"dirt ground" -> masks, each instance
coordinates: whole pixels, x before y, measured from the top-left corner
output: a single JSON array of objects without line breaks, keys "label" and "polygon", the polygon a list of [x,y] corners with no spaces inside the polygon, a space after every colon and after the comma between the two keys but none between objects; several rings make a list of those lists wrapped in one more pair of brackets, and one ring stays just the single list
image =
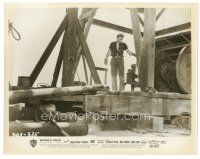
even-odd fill
[{"label": "dirt ground", "polygon": [[102,131],[96,124],[89,124],[89,131],[88,135],[91,136],[135,136],[152,137],[164,137],[185,136],[189,136],[191,133],[191,131],[187,129],[183,128],[178,128],[174,126],[170,125],[164,125],[164,128],[162,132],[153,132],[153,131],[149,129],[143,130],[134,129],[130,130],[118,130],[120,131],[112,130],[106,130]]}]

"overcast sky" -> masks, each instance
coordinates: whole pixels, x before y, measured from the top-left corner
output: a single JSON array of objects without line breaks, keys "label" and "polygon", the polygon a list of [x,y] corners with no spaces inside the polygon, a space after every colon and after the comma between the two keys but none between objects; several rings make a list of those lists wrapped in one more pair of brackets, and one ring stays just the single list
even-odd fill
[{"label": "overcast sky", "polygon": [[[57,8],[40,8],[36,9],[30,8],[13,8],[11,13],[9,12],[8,16],[11,21],[13,21],[13,24],[20,33],[22,38],[20,41],[15,41],[11,35],[9,35],[10,71],[10,81],[11,85],[16,85],[18,76],[29,76],[55,32],[62,20],[65,14],[65,9]],[[110,72],[110,67],[105,66],[103,62],[110,42],[115,41],[116,36],[119,32],[107,29],[92,25],[88,37],[87,41],[94,60],[96,66],[102,67],[106,67],[109,69],[108,76],[108,84],[111,85]],[[156,30],[158,30],[185,23],[190,21],[190,9],[177,9],[167,9],[159,20],[156,25]],[[131,28],[131,23],[129,11],[126,9],[118,9],[102,8],[97,11],[95,18],[116,24]],[[52,77],[58,54],[60,47],[61,39],[56,46],[47,62],[35,83],[46,83],[50,84],[52,80]],[[134,45],[133,36],[129,34],[125,34],[124,41],[128,46],[129,50],[134,52]],[[125,54],[125,73],[126,73],[131,64],[135,63],[135,57]],[[85,81],[85,79],[81,59],[81,62],[78,68],[78,73],[81,81]],[[100,72],[100,77],[103,83],[104,74]],[[61,75],[58,82],[58,86],[60,86],[61,80]],[[126,90],[130,90],[130,86],[126,86]],[[157,13],[161,10],[157,9]],[[144,14],[141,14],[142,19]]]}]

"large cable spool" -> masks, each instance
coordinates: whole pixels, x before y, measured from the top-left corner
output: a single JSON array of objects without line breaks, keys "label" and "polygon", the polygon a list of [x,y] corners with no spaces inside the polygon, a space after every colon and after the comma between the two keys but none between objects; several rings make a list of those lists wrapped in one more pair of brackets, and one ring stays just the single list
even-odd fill
[{"label": "large cable spool", "polygon": [[188,48],[183,48],[179,54],[179,55],[176,62],[176,77],[179,85],[181,89],[184,93],[191,93],[191,47],[186,47]]},{"label": "large cable spool", "polygon": [[155,77],[154,86],[157,91],[162,92],[173,92],[182,93],[182,92],[177,81],[176,76],[175,63],[173,62],[172,61],[168,54],[164,52],[159,52],[161,53],[156,53],[155,60]]},{"label": "large cable spool", "polygon": [[175,62],[174,63],[168,54],[164,52],[156,53],[155,60],[155,79],[154,86],[157,91],[162,92],[168,92],[187,93],[191,93],[191,47],[186,47],[188,48],[183,48],[178,55],[177,61]]}]

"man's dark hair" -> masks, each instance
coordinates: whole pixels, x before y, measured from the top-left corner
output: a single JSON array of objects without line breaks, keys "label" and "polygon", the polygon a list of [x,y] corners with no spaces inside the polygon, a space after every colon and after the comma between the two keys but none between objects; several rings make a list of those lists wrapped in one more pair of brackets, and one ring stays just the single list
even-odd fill
[{"label": "man's dark hair", "polygon": [[119,34],[118,33],[117,38],[120,37],[122,37],[123,39],[124,35],[123,34]]}]

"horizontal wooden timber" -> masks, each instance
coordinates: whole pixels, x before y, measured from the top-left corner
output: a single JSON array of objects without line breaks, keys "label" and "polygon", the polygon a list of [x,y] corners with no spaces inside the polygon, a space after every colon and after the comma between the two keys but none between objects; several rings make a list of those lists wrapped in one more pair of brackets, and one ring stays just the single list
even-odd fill
[{"label": "horizontal wooden timber", "polygon": [[[32,107],[27,107],[17,104],[19,105],[15,105],[9,106],[9,121],[24,120],[33,120],[37,119],[39,121],[44,121],[46,120],[42,118],[42,114],[44,114],[39,110]],[[52,106],[46,105],[40,105],[40,107],[41,107],[45,110],[46,114],[47,115],[48,115],[50,119],[54,119],[55,121],[64,122],[75,122],[77,120],[77,116],[75,112],[70,112],[62,113],[58,111],[56,111],[56,108],[53,104]],[[65,116],[63,119],[62,116]]]},{"label": "horizontal wooden timber", "polygon": [[186,99],[190,100],[191,99],[191,95],[189,94],[183,94],[175,93],[159,92],[150,94],[145,92],[133,91],[129,91],[131,92],[123,92],[120,94],[124,95],[135,96],[139,96],[153,98],[159,98],[174,99]]},{"label": "horizontal wooden timber", "polygon": [[99,71],[107,71],[109,69],[105,68],[99,67],[94,67]]},{"label": "horizontal wooden timber", "polygon": [[[125,27],[111,23],[96,19],[93,19],[92,25],[93,24],[97,26],[103,27],[114,30],[130,34],[134,34],[132,33],[132,29],[130,28]],[[161,36],[163,35],[172,33],[177,32],[184,30],[190,29],[191,27],[191,23],[189,23],[191,22],[175,26],[160,30],[156,31],[156,36]],[[143,32],[141,32],[141,35],[143,35]]]},{"label": "horizontal wooden timber", "polygon": [[[184,38],[181,36],[188,36],[186,37],[191,36],[191,31],[185,31],[183,32],[171,35],[169,35],[162,37],[158,37],[156,38],[156,42],[157,42],[161,41],[166,40],[166,39],[171,41],[173,37],[174,38],[177,38],[178,37],[180,39]],[[175,41],[179,41],[176,39],[177,40],[173,41],[173,43],[175,42],[178,43]]]},{"label": "horizontal wooden timber", "polygon": [[132,34],[132,29],[118,25],[107,22],[101,20],[95,19],[94,18],[92,24],[102,27],[115,30],[118,31],[130,34]]},{"label": "horizontal wooden timber", "polygon": [[85,97],[85,111],[96,112],[101,112],[112,113],[121,114],[140,115],[146,113],[146,114],[162,116],[169,115],[179,115],[184,112],[186,112],[190,113],[191,111],[191,99],[171,98],[147,97],[142,96],[124,95],[88,95],[86,96]]},{"label": "horizontal wooden timber", "polygon": [[[189,94],[170,93],[161,93],[163,92],[153,93],[151,94],[143,92],[135,91],[130,91],[125,92],[122,92],[121,95],[134,96],[138,97],[139,96],[143,97],[156,98],[174,99],[180,99],[191,100],[191,95]],[[77,95],[73,96],[74,95],[70,96],[65,96],[48,99],[44,99],[47,101],[51,100],[54,101],[84,101],[85,96],[88,96],[86,95]],[[108,93],[104,95],[109,95],[109,93]]]},{"label": "horizontal wooden timber", "polygon": [[[16,135],[20,133],[27,135],[31,132],[36,132],[38,133],[37,136],[63,136],[62,132],[52,124],[51,123],[39,122],[32,121],[28,120],[24,121],[17,121],[19,122],[11,121],[9,123],[9,135],[11,136]],[[80,122],[57,122],[56,124],[68,134],[71,136],[83,136],[88,134],[88,124],[82,121],[78,121]]]},{"label": "horizontal wooden timber", "polygon": [[163,35],[172,33],[181,31],[186,30],[191,28],[191,23],[189,22],[187,23],[186,23],[175,26],[160,30],[156,31],[156,36],[162,36]]},{"label": "horizontal wooden timber", "polygon": [[156,51],[162,51],[174,49],[179,48],[190,46],[190,44],[177,44],[173,46],[171,46],[167,47],[169,46],[165,47],[156,49]]},{"label": "horizontal wooden timber", "polygon": [[47,99],[42,100],[48,102],[50,102],[48,103],[53,102],[61,101],[66,102],[64,101],[69,102],[83,102],[84,100],[84,95],[78,95],[74,96],[66,96],[53,98]]},{"label": "horizontal wooden timber", "polygon": [[23,90],[9,91],[9,104],[21,103],[28,102],[26,101],[32,99],[36,98],[39,98],[40,100],[44,99],[53,98],[70,95],[77,95],[82,93],[93,92],[99,90],[103,90],[101,89],[106,87],[102,86],[98,85],[99,86],[72,86],[68,87],[52,88],[43,88],[33,89]]},{"label": "horizontal wooden timber", "polygon": [[116,113],[120,113],[124,114],[129,113],[134,113],[138,112],[143,113],[148,113],[152,115],[178,115],[184,112],[191,112],[191,95],[189,94],[167,93],[161,93],[161,92],[150,94],[143,92],[124,92],[120,95],[112,95],[108,93],[107,94],[89,95],[68,96],[51,99],[50,100],[55,102],[56,101],[76,102],[78,101],[83,102],[84,108],[85,111],[96,112],[100,112],[105,111],[109,113],[111,112]]}]

